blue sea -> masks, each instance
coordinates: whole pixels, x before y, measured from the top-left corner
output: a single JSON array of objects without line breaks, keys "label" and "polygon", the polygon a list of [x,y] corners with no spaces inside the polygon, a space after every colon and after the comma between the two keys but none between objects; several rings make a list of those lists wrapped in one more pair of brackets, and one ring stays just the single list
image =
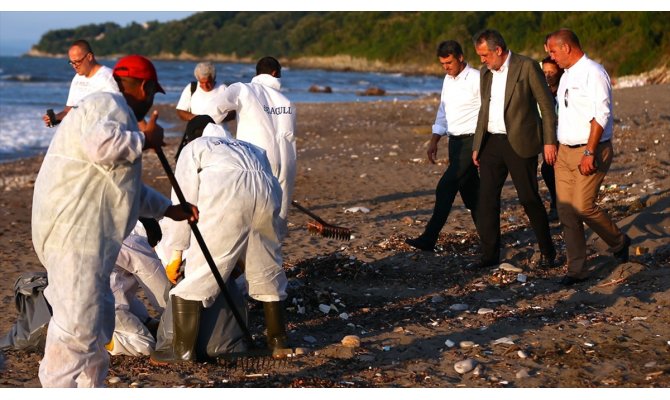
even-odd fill
[{"label": "blue sea", "polygon": [[[0,162],[26,157],[45,152],[56,129],[45,127],[41,117],[50,107],[58,113],[64,106],[74,71],[65,58],[0,57]],[[282,92],[295,103],[315,102],[349,102],[406,100],[440,92],[443,78],[434,76],[352,72],[338,72],[315,69],[302,69],[282,68]],[[155,61],[159,79],[167,95],[157,94],[155,103],[176,104],[180,94],[187,83],[194,80],[193,72],[196,62],[188,61]],[[215,63],[217,70],[217,81],[227,84],[238,82],[249,82],[255,74],[255,65],[238,63]],[[371,87],[377,87],[386,90],[386,96],[363,96],[358,94]],[[312,85],[332,87],[332,93],[312,93],[308,90]],[[98,59],[100,63],[113,68],[116,59]],[[164,125],[168,136],[179,135],[168,125]]]}]

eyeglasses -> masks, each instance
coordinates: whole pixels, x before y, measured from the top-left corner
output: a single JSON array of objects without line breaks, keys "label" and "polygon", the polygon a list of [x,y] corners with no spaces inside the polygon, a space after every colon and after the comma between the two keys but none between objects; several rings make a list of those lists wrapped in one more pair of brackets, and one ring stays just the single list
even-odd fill
[{"label": "eyeglasses", "polygon": [[568,88],[566,88],[564,95],[564,104],[567,109],[568,106]]},{"label": "eyeglasses", "polygon": [[91,52],[89,50],[83,57],[78,60],[69,60],[68,63],[73,66],[76,67],[80,65],[89,54],[91,54]]}]

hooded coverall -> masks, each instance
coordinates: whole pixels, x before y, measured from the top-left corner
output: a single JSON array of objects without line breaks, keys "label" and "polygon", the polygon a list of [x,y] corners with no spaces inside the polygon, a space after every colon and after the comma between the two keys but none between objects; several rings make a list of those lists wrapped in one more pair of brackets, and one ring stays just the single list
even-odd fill
[{"label": "hooded coverall", "polygon": [[296,165],[297,155],[294,135],[296,123],[296,114],[295,107],[280,91],[281,83],[279,79],[267,74],[261,74],[254,77],[250,83],[237,83],[230,85],[220,97],[219,112],[237,111],[237,125],[236,138],[258,146],[265,151],[271,167],[272,173],[278,180],[282,189],[280,240],[284,238],[287,232],[287,222],[288,210],[292,197],[296,174]]},{"label": "hooded coverall", "polygon": [[[281,202],[281,189],[277,180],[272,174],[263,150],[253,145],[235,139],[227,135],[220,125],[208,124],[201,137],[189,143],[183,150],[177,163],[175,175],[187,201],[198,204],[199,214],[198,227],[217,267],[225,282],[239,259],[246,267],[245,273],[249,288],[249,296],[263,302],[285,300],[287,280],[282,266],[281,247],[277,233],[279,225],[279,209]],[[170,291],[170,296],[177,296],[186,300],[201,301],[204,307],[211,306],[220,292],[217,284],[199,246],[195,245],[189,250],[185,268],[185,278]],[[184,251],[192,244],[190,226],[165,220],[164,248]]]},{"label": "hooded coverall", "polygon": [[139,221],[129,236],[124,240],[115,266],[111,275],[110,282],[115,302],[115,324],[113,338],[113,346],[106,347],[112,355],[122,354],[131,356],[148,355],[154,349],[156,342],[154,337],[145,324],[150,316],[144,304],[137,296],[138,287],[142,286],[145,295],[155,310],[161,314],[165,309],[168,293],[172,286],[167,278],[164,267],[154,250],[150,245],[147,240],[143,225]]},{"label": "hooded coverall", "polygon": [[110,275],[116,261],[123,240],[131,231],[140,215],[154,218],[163,216],[171,202],[165,196],[141,183],[141,159],[144,136],[139,130],[135,116],[120,93],[97,92],[86,97],[70,110],[55,133],[35,182],[32,215],[32,239],[38,257],[47,270],[49,282],[45,295],[54,312],[48,330],[44,356],[39,369],[39,377],[43,387],[101,387],[109,367],[109,356],[104,346],[110,341],[114,327],[114,300],[110,286]]}]

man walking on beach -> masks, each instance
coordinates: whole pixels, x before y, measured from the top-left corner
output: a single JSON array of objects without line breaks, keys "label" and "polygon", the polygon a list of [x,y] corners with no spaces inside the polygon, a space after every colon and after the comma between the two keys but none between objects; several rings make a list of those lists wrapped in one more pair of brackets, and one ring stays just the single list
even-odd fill
[{"label": "man walking on beach", "polygon": [[292,197],[296,174],[296,162],[297,156],[294,137],[296,122],[296,113],[294,105],[280,92],[281,82],[281,66],[278,60],[272,57],[262,57],[256,65],[256,75],[250,83],[236,83],[229,86],[224,93],[219,107],[220,111],[225,113],[233,111],[237,111],[237,125],[236,138],[253,144],[265,150],[271,166],[273,174],[278,179],[282,189],[280,241],[286,236],[288,210]]},{"label": "man walking on beach", "polygon": [[162,146],[164,130],[156,123],[157,113],[153,114],[148,123],[143,123],[143,132],[138,125],[152,106],[155,93],[164,93],[152,63],[142,56],[132,55],[120,59],[112,71],[121,93],[98,92],[85,97],[73,108],[55,133],[37,177],[34,188],[32,219],[32,240],[38,257],[47,270],[49,283],[44,293],[54,312],[48,328],[44,357],[39,367],[39,377],[43,387],[102,387],[109,367],[109,356],[104,346],[111,341],[114,324],[114,300],[110,287],[110,275],[118,256],[122,242],[136,224],[139,216],[197,220],[197,209],[190,205],[191,213],[187,213],[179,206],[173,206],[169,199],[141,182],[141,156],[144,149]]},{"label": "man walking on beach", "polygon": [[437,156],[438,143],[443,136],[449,136],[448,149],[449,165],[436,187],[434,211],[423,233],[417,238],[406,239],[406,243],[416,248],[426,251],[433,251],[441,230],[446,222],[457,193],[460,193],[463,202],[470,211],[474,222],[476,223],[477,207],[479,192],[479,177],[477,169],[472,160],[472,146],[480,105],[480,73],[465,62],[463,52],[459,43],[452,40],[441,42],[437,51],[438,60],[446,72],[442,90],[440,103],[432,130],[433,134],[427,152],[428,160],[434,164]]},{"label": "man walking on beach", "polygon": [[[74,69],[76,74],[72,80],[65,108],[60,112],[55,115],[56,119],[54,125],[60,123],[70,110],[76,104],[84,97],[92,93],[102,91],[119,92],[117,84],[112,75],[112,69],[98,63],[90,45],[86,40],[76,40],[72,45],[68,51],[69,63]],[[45,114],[43,117],[46,126],[53,126],[49,116]]]},{"label": "man walking on beach", "polygon": [[[538,242],[541,255],[538,266],[545,268],[553,266],[556,254],[551,238],[547,213],[538,192],[537,171],[538,154],[544,150],[544,160],[550,165],[554,164],[556,156],[556,114],[552,97],[539,64],[530,58],[512,53],[507,47],[502,35],[494,30],[485,30],[474,36],[475,50],[485,65],[481,68],[481,106],[474,140],[472,158],[480,173],[480,191],[477,220],[477,229],[481,239],[483,253],[481,263],[482,268],[499,264],[501,243],[500,224],[500,199],[504,183],[509,173]],[[543,117],[538,115],[538,105]]]},{"label": "man walking on beach", "polygon": [[560,282],[565,285],[571,285],[587,279],[585,268],[586,262],[586,243],[584,232],[584,222],[608,244],[618,262],[628,262],[630,238],[619,229],[596,203],[599,188],[611,165],[613,154],[612,141],[613,125],[611,89],[610,78],[603,67],[586,56],[575,33],[565,28],[549,34],[547,42],[547,52],[565,72],[560,81],[557,94],[558,108],[558,139],[560,146],[555,168],[559,218],[564,232],[567,254],[568,273]]}]

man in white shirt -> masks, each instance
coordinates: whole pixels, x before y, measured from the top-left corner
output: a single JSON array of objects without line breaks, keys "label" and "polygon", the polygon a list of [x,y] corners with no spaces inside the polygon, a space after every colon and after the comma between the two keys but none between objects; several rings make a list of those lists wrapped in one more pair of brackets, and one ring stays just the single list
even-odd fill
[{"label": "man in white shirt", "polygon": [[292,102],[280,92],[281,84],[281,66],[278,60],[272,57],[263,57],[256,65],[256,75],[250,83],[237,83],[230,85],[223,95],[218,109],[225,113],[237,111],[237,127],[236,138],[253,144],[265,150],[271,166],[273,174],[278,179],[282,189],[280,240],[286,236],[288,210],[292,197],[296,173],[296,163],[297,157],[294,137],[296,120],[296,111]]},{"label": "man in white shirt", "polygon": [[219,111],[218,106],[221,96],[228,87],[224,84],[216,85],[216,69],[213,63],[209,62],[202,62],[197,64],[194,70],[194,76],[197,81],[192,82],[184,88],[176,107],[176,113],[181,120],[188,122],[182,141],[177,151],[177,158],[185,145],[192,140],[202,135],[202,131],[206,125],[212,121],[217,124],[223,124],[224,128],[228,132],[225,122],[235,118],[235,114],[227,115]]},{"label": "man in white shirt", "polygon": [[568,272],[561,282],[567,286],[586,280],[586,243],[584,232],[584,222],[608,244],[618,262],[628,262],[630,238],[619,229],[596,203],[599,188],[611,164],[613,155],[612,141],[613,123],[610,79],[603,66],[590,59],[584,54],[577,36],[570,30],[562,29],[548,35],[547,50],[552,59],[565,70],[558,87],[557,98],[559,112],[557,135],[560,146],[555,168],[559,220],[563,227],[567,253]]},{"label": "man in white shirt", "polygon": [[[88,95],[99,91],[118,92],[118,87],[114,79],[110,68],[100,64],[96,61],[95,56],[89,44],[86,40],[78,40],[73,43],[68,52],[69,63],[74,69],[76,73],[71,83],[69,92],[65,108],[60,112],[56,114],[56,120],[53,125],[58,124],[65,117],[72,107],[76,104],[84,97]],[[52,126],[49,116],[45,114],[43,117],[46,126]]]},{"label": "man in white shirt", "polygon": [[446,73],[442,90],[440,103],[432,130],[433,134],[427,152],[429,161],[434,164],[437,156],[438,143],[443,136],[449,136],[448,151],[449,165],[436,187],[434,211],[422,235],[414,239],[406,239],[406,243],[416,248],[426,251],[433,251],[441,230],[446,222],[457,193],[461,195],[464,205],[471,211],[472,219],[476,222],[477,207],[479,192],[479,177],[477,169],[472,161],[472,146],[480,105],[480,73],[465,62],[462,49],[459,43],[452,40],[441,42],[438,47],[437,54],[439,61]]}]

